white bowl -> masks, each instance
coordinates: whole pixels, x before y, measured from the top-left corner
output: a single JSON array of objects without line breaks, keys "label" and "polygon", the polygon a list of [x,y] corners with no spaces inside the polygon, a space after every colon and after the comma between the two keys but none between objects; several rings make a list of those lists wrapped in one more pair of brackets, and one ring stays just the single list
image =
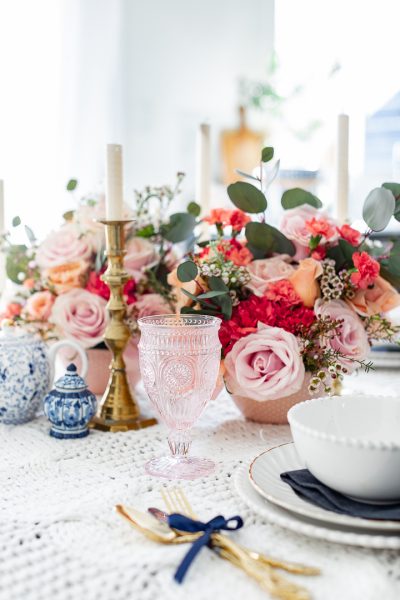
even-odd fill
[{"label": "white bowl", "polygon": [[400,499],[400,397],[389,397],[358,394],[354,395],[319,398],[300,403],[291,408],[287,414],[297,451],[312,474],[322,482],[333,489],[353,498],[369,502],[392,502]]}]

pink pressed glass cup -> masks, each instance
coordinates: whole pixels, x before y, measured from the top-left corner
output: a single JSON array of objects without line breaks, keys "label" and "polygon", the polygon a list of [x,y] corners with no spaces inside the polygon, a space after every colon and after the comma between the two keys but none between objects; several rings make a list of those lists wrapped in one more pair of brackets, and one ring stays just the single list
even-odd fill
[{"label": "pink pressed glass cup", "polygon": [[219,370],[221,347],[218,335],[221,320],[217,317],[201,315],[156,315],[138,319],[141,335],[139,346],[139,364],[144,385],[151,402],[162,420],[169,429],[168,441],[171,455],[152,459],[146,464],[146,471],[152,475],[174,479],[192,479],[206,475],[213,471],[215,466],[211,460],[188,455],[191,443],[190,430],[211,398],[216,383]]}]

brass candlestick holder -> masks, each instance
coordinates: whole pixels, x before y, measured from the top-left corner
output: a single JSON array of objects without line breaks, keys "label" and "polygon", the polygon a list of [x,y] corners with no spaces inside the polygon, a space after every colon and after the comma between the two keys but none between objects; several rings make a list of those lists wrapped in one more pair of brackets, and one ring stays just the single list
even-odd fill
[{"label": "brass candlestick holder", "polygon": [[125,321],[126,313],[126,304],[123,297],[123,286],[130,278],[124,267],[123,261],[125,252],[124,226],[133,221],[129,220],[100,220],[106,227],[106,252],[108,260],[108,267],[102,278],[107,284],[111,293],[107,307],[110,317],[104,336],[105,343],[112,353],[112,360],[110,364],[110,376],[108,384],[95,416],[92,420],[90,426],[95,429],[115,432],[141,429],[153,425],[157,422],[155,418],[144,418],[140,416],[140,411],[136,401],[132,394],[128,383],[123,353],[131,334]]}]

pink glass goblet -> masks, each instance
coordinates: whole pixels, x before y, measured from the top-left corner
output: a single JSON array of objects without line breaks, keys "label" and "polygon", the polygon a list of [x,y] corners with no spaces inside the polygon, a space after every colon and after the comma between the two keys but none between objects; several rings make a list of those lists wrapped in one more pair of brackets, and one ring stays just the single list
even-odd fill
[{"label": "pink glass goblet", "polygon": [[150,460],[146,465],[146,470],[149,474],[170,479],[192,479],[207,475],[215,469],[213,461],[204,458],[188,456],[191,443],[190,430],[211,398],[218,377],[221,349],[218,334],[221,321],[218,317],[198,315],[158,315],[141,318],[138,322],[141,332],[139,347],[139,364],[144,385],[151,402],[162,420],[169,429],[168,441],[171,454]]}]

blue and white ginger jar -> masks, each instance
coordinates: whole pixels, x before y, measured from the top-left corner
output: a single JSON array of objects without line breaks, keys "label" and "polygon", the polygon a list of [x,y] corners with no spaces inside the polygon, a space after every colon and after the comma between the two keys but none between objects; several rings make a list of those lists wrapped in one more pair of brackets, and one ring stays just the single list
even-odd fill
[{"label": "blue and white ginger jar", "polygon": [[96,411],[97,400],[95,395],[89,391],[83,378],[78,375],[76,365],[72,363],[67,368],[65,375],[56,381],[54,389],[48,393],[44,400],[44,411],[47,417],[52,424],[50,431],[50,435],[59,439],[72,438],[81,438],[87,436],[89,432],[88,423],[94,415]]}]

